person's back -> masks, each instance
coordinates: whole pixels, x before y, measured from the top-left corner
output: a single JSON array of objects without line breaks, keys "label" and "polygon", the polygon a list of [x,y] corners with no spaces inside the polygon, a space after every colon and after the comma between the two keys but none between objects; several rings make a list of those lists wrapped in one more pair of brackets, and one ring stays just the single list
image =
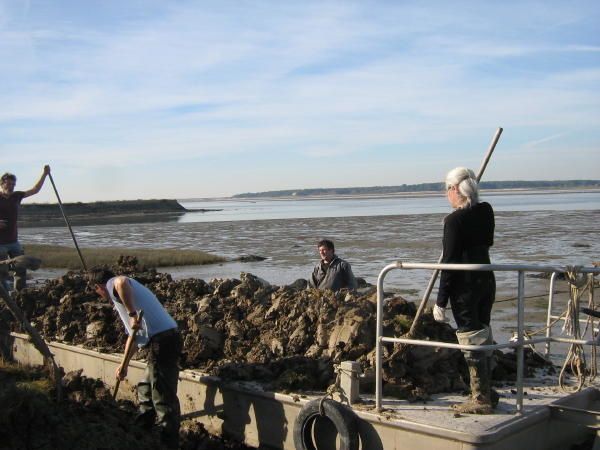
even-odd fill
[{"label": "person's back", "polygon": [[[153,293],[146,287],[134,279],[127,277],[127,279],[133,294],[132,299],[133,305],[137,311],[143,310],[144,314],[141,326],[136,336],[136,341],[139,346],[145,346],[151,337],[170,329],[177,328],[177,324],[161,304]],[[128,335],[133,332],[129,323],[129,316],[128,312],[122,303],[117,300],[114,295],[114,287],[116,277],[110,279],[106,282],[107,290],[119,315],[127,330]]]},{"label": "person's back", "polygon": [[[480,203],[478,183],[472,170],[457,166],[446,175],[446,186],[448,202],[456,210],[444,219],[443,253],[442,262],[458,264],[473,263],[490,264],[489,249],[493,244],[493,236],[495,225],[492,207],[487,203]],[[495,298],[495,280],[493,272],[488,271],[443,270],[441,274],[437,300],[433,312],[434,319],[441,322],[445,321],[445,309],[449,300],[457,327],[456,334],[459,344],[466,345],[492,344],[493,339],[490,323],[492,306]],[[460,413],[491,414],[499,397],[491,388],[490,383],[493,354],[479,351],[462,350],[469,368],[471,395],[468,401],[451,407]]]},{"label": "person's back", "polygon": [[489,247],[493,246],[495,222],[492,206],[483,201],[468,208],[458,209],[446,217],[444,228],[444,250],[443,263],[489,263]]}]

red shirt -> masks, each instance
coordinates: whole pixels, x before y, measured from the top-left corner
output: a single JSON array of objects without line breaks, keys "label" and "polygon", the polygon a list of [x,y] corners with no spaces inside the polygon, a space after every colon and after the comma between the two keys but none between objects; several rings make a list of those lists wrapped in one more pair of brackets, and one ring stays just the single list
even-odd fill
[{"label": "red shirt", "polygon": [[22,191],[15,191],[7,197],[3,195],[0,195],[0,244],[8,244],[16,242],[18,238],[17,226],[18,212],[20,203],[26,194]]}]

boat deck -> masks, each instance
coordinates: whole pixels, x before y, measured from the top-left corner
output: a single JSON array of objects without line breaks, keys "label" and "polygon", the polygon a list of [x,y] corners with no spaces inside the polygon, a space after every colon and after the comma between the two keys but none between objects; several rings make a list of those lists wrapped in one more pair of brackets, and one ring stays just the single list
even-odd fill
[{"label": "boat deck", "polygon": [[[449,405],[466,400],[462,395],[437,395],[425,403],[383,398],[383,412],[376,413],[374,395],[361,395],[361,403],[352,406],[359,419],[359,434],[362,450],[441,449],[567,449],[589,437],[593,431],[579,424],[563,420],[554,413],[551,405],[567,402],[585,408],[596,402],[598,390],[589,388],[575,395],[568,395],[559,390],[555,379],[541,377],[526,383],[522,414],[516,414],[516,390],[510,386],[498,389],[501,397],[496,414],[484,416],[468,415],[456,415]],[[293,438],[294,422],[304,404],[322,394],[286,394],[263,391],[256,383],[226,382],[196,371],[187,370],[180,372],[179,395],[184,419],[201,421],[211,433],[229,435],[251,446],[291,450],[295,448]],[[84,368],[83,375],[100,379],[110,386],[114,385],[114,371],[121,359],[121,355],[108,355],[79,347],[58,343],[48,343],[58,363],[67,371]],[[42,364],[41,356],[29,342],[26,335],[13,333],[9,335],[0,335],[0,349],[18,362],[31,365]],[[120,386],[120,397],[133,398],[134,387],[142,375],[145,364],[139,361],[132,361],[128,377]]]}]

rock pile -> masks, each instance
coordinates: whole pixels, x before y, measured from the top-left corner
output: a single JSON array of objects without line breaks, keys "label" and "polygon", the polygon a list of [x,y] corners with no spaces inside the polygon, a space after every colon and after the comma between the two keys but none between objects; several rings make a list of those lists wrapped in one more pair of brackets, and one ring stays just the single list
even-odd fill
[{"label": "rock pile", "polygon": [[[129,401],[113,402],[110,393],[100,381],[87,378],[78,371],[69,372],[62,378],[64,400],[57,402],[52,383],[41,369],[26,369],[4,363],[0,361],[0,449],[56,449],[73,450],[105,448],[110,449],[122,448],[133,449],[162,449],[159,437],[134,422],[136,407]],[[250,450],[247,446],[211,436],[202,425],[194,422],[184,422],[180,434],[180,450]]]},{"label": "rock pile", "polygon": [[[374,365],[376,311],[374,286],[365,286],[356,293],[321,291],[307,288],[303,279],[287,286],[275,286],[251,274],[242,273],[239,279],[215,279],[208,282],[198,279],[172,280],[170,275],[139,267],[135,258],[122,257],[113,269],[117,273],[133,277],[153,291],[178,323],[184,339],[183,368],[197,368],[226,379],[259,381],[276,390],[301,390],[324,389],[335,380],[333,365],[344,360],[358,361],[366,374],[363,389],[368,387]],[[84,272],[70,272],[60,278],[48,281],[42,288],[27,288],[19,294],[18,300],[28,316],[47,339],[75,344],[105,352],[122,352],[125,338],[124,330],[111,305],[103,302],[87,284]],[[464,390],[467,370],[462,354],[455,350],[411,346],[398,353],[390,344],[384,351],[384,378],[387,394],[410,399],[426,398],[427,394]],[[414,304],[396,296],[387,299],[384,309],[384,333],[388,336],[399,336],[408,332],[417,308]],[[435,322],[430,313],[422,316],[422,339],[456,342],[454,331],[449,325]],[[501,359],[497,372],[507,379],[514,378],[514,357],[506,356]],[[0,326],[18,331],[19,326],[6,311],[0,310]]]}]

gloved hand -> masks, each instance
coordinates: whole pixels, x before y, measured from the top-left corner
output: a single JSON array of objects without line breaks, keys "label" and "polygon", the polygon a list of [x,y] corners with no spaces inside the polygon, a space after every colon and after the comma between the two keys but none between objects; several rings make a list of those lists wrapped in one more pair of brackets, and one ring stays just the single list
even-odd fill
[{"label": "gloved hand", "polygon": [[444,323],[449,321],[447,318],[445,313],[446,309],[441,307],[436,304],[433,308],[433,316],[435,321]]}]

